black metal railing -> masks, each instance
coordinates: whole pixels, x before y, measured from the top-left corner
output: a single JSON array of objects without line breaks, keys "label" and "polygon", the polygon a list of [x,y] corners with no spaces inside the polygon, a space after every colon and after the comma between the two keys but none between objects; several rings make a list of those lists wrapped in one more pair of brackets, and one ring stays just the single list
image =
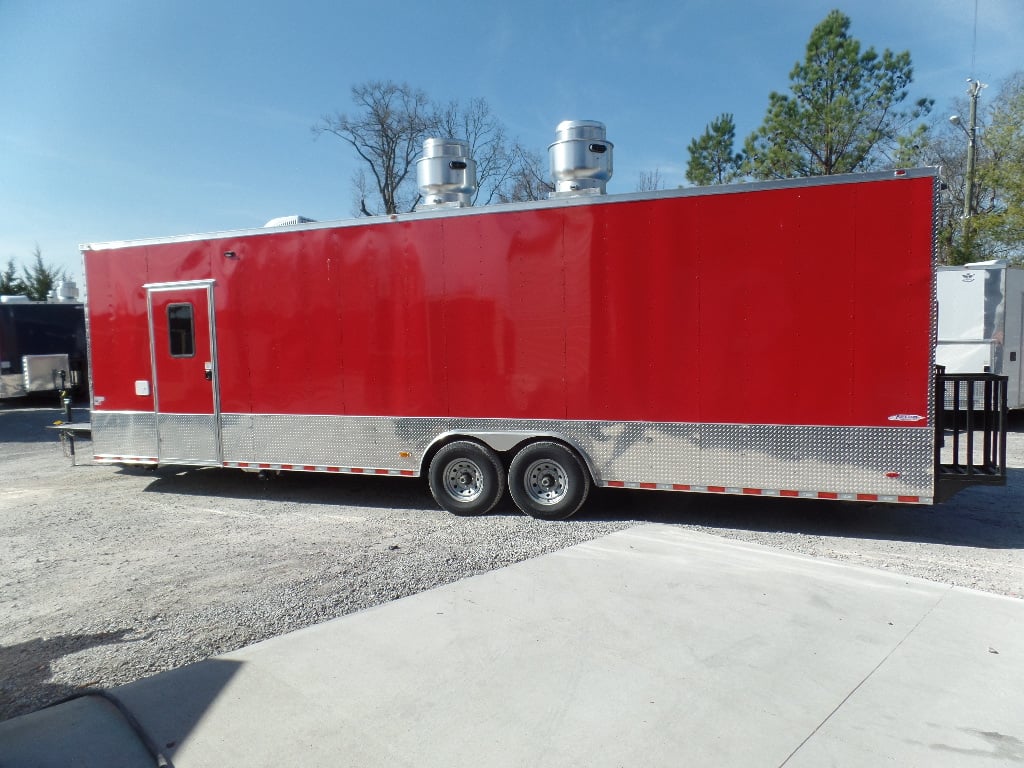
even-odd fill
[{"label": "black metal railing", "polygon": [[1006,479],[1007,377],[988,373],[964,374],[947,374],[938,366],[935,391],[936,436],[935,447],[936,495],[938,499],[947,498],[965,486],[975,484],[1005,485]]}]

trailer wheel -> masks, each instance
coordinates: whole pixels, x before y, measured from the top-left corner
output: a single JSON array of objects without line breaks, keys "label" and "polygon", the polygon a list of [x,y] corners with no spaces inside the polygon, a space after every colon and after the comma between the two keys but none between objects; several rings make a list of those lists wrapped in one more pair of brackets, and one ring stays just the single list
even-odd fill
[{"label": "trailer wheel", "polygon": [[522,512],[536,518],[552,520],[566,519],[576,513],[584,503],[590,489],[590,479],[582,461],[576,453],[559,444],[551,442],[535,442],[521,449],[512,461],[509,471],[509,487],[513,500]]},{"label": "trailer wheel", "polygon": [[473,442],[459,441],[449,444],[440,449],[431,461],[428,472],[430,489],[434,498],[441,507],[451,513],[462,516],[486,514],[497,504],[504,492],[504,473],[500,459],[491,449]]}]

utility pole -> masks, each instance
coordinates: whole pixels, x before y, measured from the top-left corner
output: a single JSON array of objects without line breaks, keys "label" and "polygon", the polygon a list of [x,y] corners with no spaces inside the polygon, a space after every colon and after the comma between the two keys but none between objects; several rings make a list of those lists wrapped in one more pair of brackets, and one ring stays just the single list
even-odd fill
[{"label": "utility pole", "polygon": [[974,79],[968,79],[969,86],[968,93],[970,99],[969,116],[969,128],[964,128],[958,115],[950,116],[950,122],[958,127],[964,132],[968,139],[967,163],[964,186],[963,232],[964,238],[965,254],[970,254],[973,238],[971,219],[975,212],[974,207],[974,187],[976,167],[977,132],[977,105],[980,92],[986,85]]},{"label": "utility pole", "polygon": [[970,103],[968,137],[967,174],[965,184],[965,202],[964,216],[967,220],[974,214],[973,193],[976,163],[977,102],[981,89],[986,86],[976,80],[972,80],[969,89]]}]

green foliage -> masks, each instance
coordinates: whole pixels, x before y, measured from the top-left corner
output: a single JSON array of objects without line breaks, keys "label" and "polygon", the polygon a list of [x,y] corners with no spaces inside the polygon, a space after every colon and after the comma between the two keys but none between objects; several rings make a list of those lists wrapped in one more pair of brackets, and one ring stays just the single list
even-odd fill
[{"label": "green foliage", "polygon": [[14,259],[9,259],[5,268],[0,274],[0,295],[21,295],[26,293],[25,284],[18,275],[17,268]]},{"label": "green foliage", "polygon": [[982,158],[977,170],[977,185],[981,196],[979,214],[972,218],[973,238],[983,250],[982,258],[1005,258],[1024,263],[1024,72],[1018,72],[1005,83],[993,102],[988,123],[981,140]]},{"label": "green foliage", "polygon": [[743,156],[734,150],[735,138],[735,126],[732,114],[723,113],[707,126],[703,135],[691,141],[688,147],[689,155],[686,174],[687,181],[699,186],[728,183],[740,177]]},{"label": "green foliage", "polygon": [[[941,167],[944,190],[937,209],[938,257],[942,264],[959,264],[996,259],[1007,259],[1024,265],[1024,71],[1019,71],[1007,79],[995,94],[988,96],[989,90],[981,90],[977,113],[976,167],[970,202],[965,200],[969,119],[969,101],[961,97],[953,103],[953,110],[962,119],[954,126],[944,115],[934,120],[915,147],[911,164]],[[964,215],[967,209],[973,214],[968,218]]]},{"label": "green foliage", "polygon": [[14,258],[9,260],[5,269],[0,275],[0,294],[25,294],[33,301],[45,301],[50,292],[58,282],[66,279],[66,271],[62,268],[48,265],[43,258],[40,248],[37,244],[33,251],[32,262],[27,266],[23,266],[21,277],[17,275]]},{"label": "green foliage", "polygon": [[894,53],[886,49],[880,56],[872,47],[862,52],[860,42],[849,35],[850,18],[835,9],[812,31],[804,61],[796,64],[790,74],[790,94],[770,93],[768,111],[760,128],[746,139],[744,170],[753,177],[763,179],[838,174],[891,165],[910,126],[930,111],[933,101],[922,98],[904,112],[897,108],[907,97],[912,74],[910,53]]}]

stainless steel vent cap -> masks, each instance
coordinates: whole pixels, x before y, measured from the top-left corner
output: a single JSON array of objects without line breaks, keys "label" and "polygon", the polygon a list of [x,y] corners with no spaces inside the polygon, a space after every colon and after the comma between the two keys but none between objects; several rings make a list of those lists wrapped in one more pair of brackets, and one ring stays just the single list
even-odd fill
[{"label": "stainless steel vent cap", "polygon": [[549,145],[549,156],[552,176],[556,189],[554,195],[604,194],[613,172],[613,144],[606,140],[606,129],[602,122],[590,120],[565,120],[556,126],[556,141]]},{"label": "stainless steel vent cap", "polygon": [[417,162],[417,180],[423,199],[422,205],[454,204],[462,206],[472,205],[472,198],[477,188],[475,161],[470,156],[469,144],[465,141],[447,138],[427,138],[423,145],[423,155]]}]

